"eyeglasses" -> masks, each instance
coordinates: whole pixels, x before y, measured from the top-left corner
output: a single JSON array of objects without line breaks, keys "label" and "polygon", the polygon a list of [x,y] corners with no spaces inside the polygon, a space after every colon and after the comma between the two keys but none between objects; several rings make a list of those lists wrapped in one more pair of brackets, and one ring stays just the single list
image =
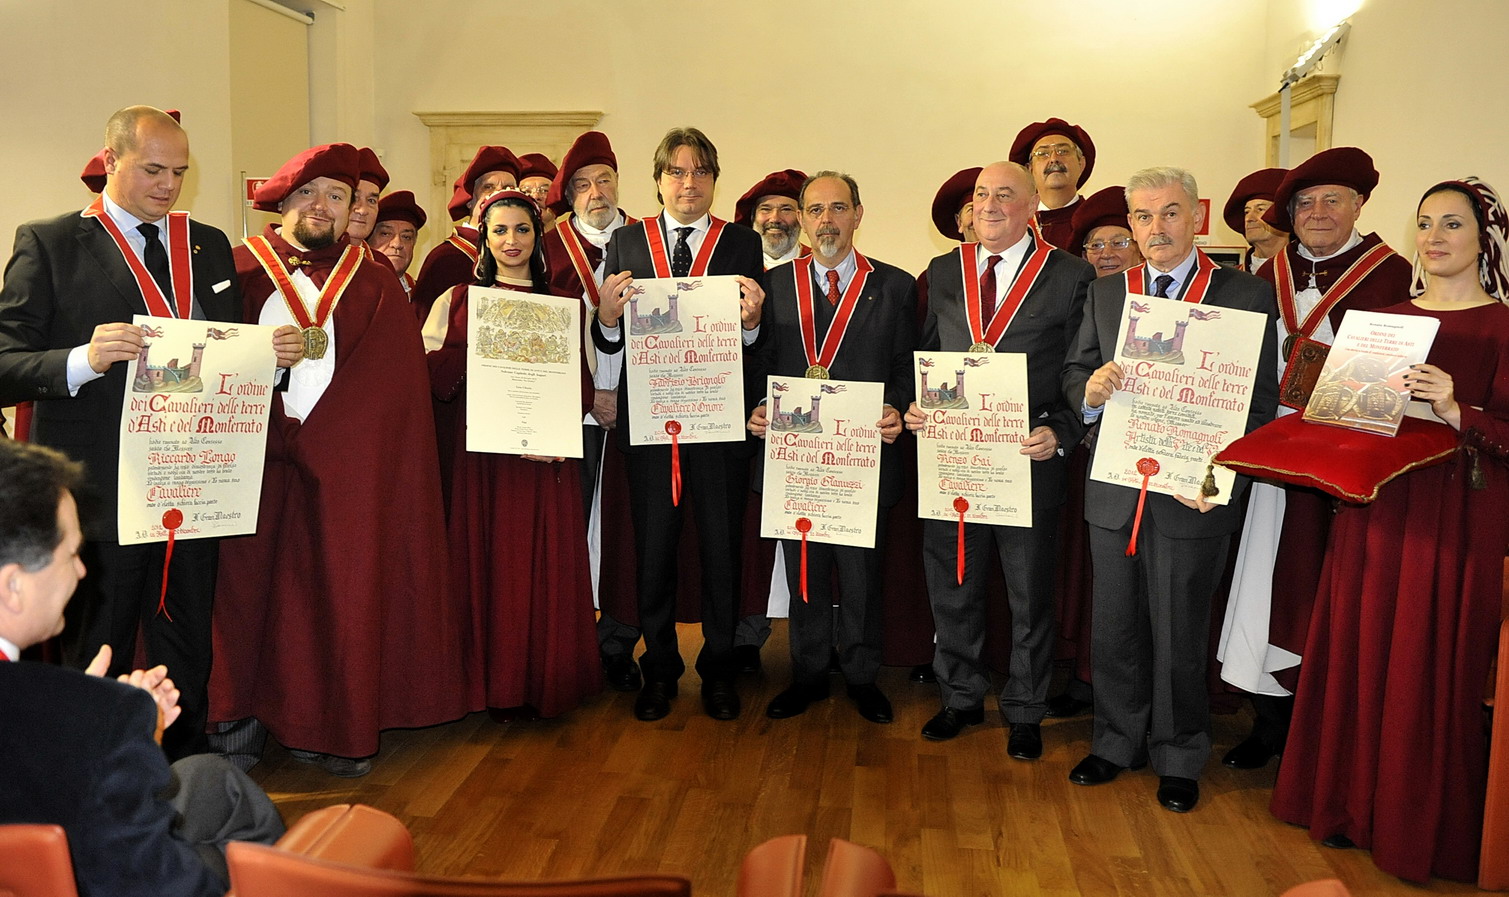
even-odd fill
[{"label": "eyeglasses", "polygon": [[1076,149],[1073,145],[1065,143],[1036,149],[1031,152],[1030,157],[1035,160],[1044,160],[1051,156],[1061,158],[1065,158],[1075,153]]},{"label": "eyeglasses", "polygon": [[687,169],[672,167],[662,169],[662,175],[673,180],[683,180],[689,177],[694,180],[704,180],[712,176],[712,170],[704,168]]},{"label": "eyeglasses", "polygon": [[821,204],[816,204],[806,207],[805,212],[809,217],[814,219],[821,218],[825,212],[830,212],[835,217],[842,216],[851,210],[851,206],[847,203],[841,202],[837,202],[825,205]]},{"label": "eyeglasses", "polygon": [[550,185],[546,184],[532,187],[523,187],[517,188],[522,192],[537,199],[543,200],[548,194],[550,190]]},{"label": "eyeglasses", "polygon": [[1119,237],[1108,241],[1099,240],[1083,244],[1083,248],[1088,251],[1097,252],[1101,252],[1109,248],[1120,250],[1127,249],[1133,242],[1131,238],[1123,237]]}]

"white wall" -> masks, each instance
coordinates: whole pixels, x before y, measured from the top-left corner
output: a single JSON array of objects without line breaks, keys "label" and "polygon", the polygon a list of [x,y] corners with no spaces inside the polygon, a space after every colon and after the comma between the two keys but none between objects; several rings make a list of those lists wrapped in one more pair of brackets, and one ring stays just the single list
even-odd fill
[{"label": "white wall", "polygon": [[227,3],[243,0],[135,0],[127,4],[98,2],[26,2],[0,1],[0,31],[5,37],[0,66],[0,122],[0,261],[8,259],[16,226],[25,221],[84,207],[93,198],[77,178],[85,163],[102,147],[104,123],[115,110],[134,103],[181,109],[190,138],[192,168],[179,203],[204,220],[226,226],[234,219],[235,184],[230,161],[231,117]]},{"label": "white wall", "polygon": [[[846,169],[859,180],[867,215],[858,243],[868,253],[915,271],[948,246],[930,225],[929,206],[938,186],[957,169],[1003,158],[1022,125],[1056,115],[1087,127],[1100,157],[1086,192],[1115,183],[1145,164],[1188,165],[1217,206],[1238,178],[1261,165],[1263,123],[1247,105],[1272,89],[1261,76],[1267,4],[1261,0],[1168,0],[1155,20],[1138,1],[1081,0],[1070,13],[1060,4],[834,0],[820,7],[733,2],[669,6],[656,0],[562,0],[547,4],[480,4],[464,0],[377,0],[376,43],[385,50],[377,78],[377,124],[397,186],[425,183],[428,132],[412,112],[448,110],[598,110],[620,160],[623,206],[634,215],[656,211],[650,168],[652,150],[668,126],[697,125],[719,146],[723,171],[714,210],[729,218],[736,197],[767,172],[785,167]],[[433,226],[425,234],[431,243],[446,235]],[[571,58],[568,49],[592,53],[592,58]]]}]

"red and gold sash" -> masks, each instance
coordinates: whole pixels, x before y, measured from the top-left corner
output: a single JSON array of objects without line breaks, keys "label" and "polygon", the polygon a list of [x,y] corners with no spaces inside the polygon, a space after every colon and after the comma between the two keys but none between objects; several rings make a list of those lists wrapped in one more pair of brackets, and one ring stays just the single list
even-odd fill
[{"label": "red and gold sash", "polygon": [[149,315],[157,317],[175,317],[188,320],[192,315],[193,293],[189,232],[189,212],[173,211],[166,216],[166,238],[172,285],[176,307],[166,299],[154,278],[128,243],[120,228],[105,210],[102,197],[98,197],[81,215],[98,219],[121,253],[140,289]]},{"label": "red and gold sash", "polygon": [[[657,278],[669,278],[673,276],[670,266],[664,238],[660,228],[660,221],[651,219],[644,222],[644,228]],[[727,222],[710,216],[709,229],[695,258],[687,277],[700,277],[705,276],[712,254]]]},{"label": "red and gold sash", "polygon": [[472,265],[476,265],[480,256],[480,252],[477,246],[475,246],[469,241],[464,238],[458,233],[454,233],[447,238],[446,242],[460,250],[468,258]]},{"label": "red and gold sash", "polygon": [[[596,280],[594,267],[589,262],[580,234],[570,222],[562,222],[557,228],[573,267],[585,289],[585,297],[592,309],[596,309],[600,303],[600,287]],[[625,215],[625,225],[636,223],[636,219]]]},{"label": "red and gold sash", "polygon": [[[1193,278],[1184,294],[1182,301],[1194,304],[1201,304],[1210,286],[1213,273],[1219,266],[1196,246],[1197,263]],[[1128,269],[1125,273],[1127,295],[1147,295],[1144,291],[1144,272],[1147,264],[1143,263]]]},{"label": "red and gold sash", "polygon": [[863,255],[855,251],[857,270],[837,305],[834,317],[825,335],[820,352],[817,345],[812,274],[813,259],[809,256],[797,258],[792,264],[798,299],[797,305],[801,335],[809,368],[818,367],[830,372],[868,276],[874,268]]},{"label": "red and gold sash", "polygon": [[348,244],[320,291],[316,308],[312,317],[292,281],[288,270],[265,236],[258,235],[244,239],[244,242],[272,281],[277,291],[283,298],[298,327],[305,332],[313,328],[322,329],[336,307],[363,260],[363,254],[357,246]]},{"label": "red and gold sash", "polygon": [[1034,233],[1035,249],[1029,256],[989,322],[982,322],[983,314],[980,275],[978,265],[978,243],[963,243],[960,248],[961,271],[965,292],[965,312],[972,339],[975,345],[995,346],[1002,337],[1030,291],[1040,276],[1053,249],[1044,239]]},{"label": "red and gold sash", "polygon": [[1288,334],[1308,339],[1312,338],[1322,321],[1346,295],[1383,262],[1395,253],[1387,245],[1380,242],[1358,258],[1322,295],[1320,300],[1303,321],[1299,320],[1295,289],[1288,251],[1281,252],[1273,259],[1278,306],[1285,329]]}]

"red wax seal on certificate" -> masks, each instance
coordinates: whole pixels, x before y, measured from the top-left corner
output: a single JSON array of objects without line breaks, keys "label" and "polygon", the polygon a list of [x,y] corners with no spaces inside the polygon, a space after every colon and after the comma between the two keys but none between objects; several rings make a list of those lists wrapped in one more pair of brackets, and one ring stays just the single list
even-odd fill
[{"label": "red wax seal on certificate", "polygon": [[666,433],[673,436],[679,435],[682,428],[678,421],[672,420],[665,423],[664,428]]},{"label": "red wax seal on certificate", "polygon": [[1129,557],[1136,555],[1136,546],[1148,488],[1148,480],[1159,472],[1161,468],[1157,460],[1145,457],[1137,461],[1135,467],[1137,471],[1143,478],[1139,493],[1138,501],[1134,515],[1134,522],[1130,539],[1125,555]]},{"label": "red wax seal on certificate", "polygon": [[1136,464],[1136,471],[1146,477],[1158,474],[1161,468],[1159,462],[1152,458],[1142,458]]},{"label": "red wax seal on certificate", "polygon": [[808,532],[812,529],[812,522],[807,518],[803,517],[796,520],[795,527],[798,531],[804,534]]},{"label": "red wax seal on certificate", "polygon": [[169,531],[165,551],[159,606],[156,612],[166,617],[168,621],[172,623],[172,618],[165,606],[169,569],[174,548],[176,529],[182,525],[184,519],[182,511],[174,507],[164,512],[162,519],[162,525]]},{"label": "red wax seal on certificate", "polygon": [[169,530],[175,530],[181,526],[184,518],[181,510],[174,508],[168,510],[163,514],[162,521],[163,526]]},{"label": "red wax seal on certificate", "polygon": [[795,527],[801,534],[800,571],[800,589],[803,602],[808,603],[807,573],[808,569],[807,552],[807,533],[811,530],[812,526],[810,519],[803,517],[795,520]]},{"label": "red wax seal on certificate", "polygon": [[959,516],[956,556],[957,578],[958,585],[962,585],[965,572],[965,515],[971,505],[963,496],[954,498],[953,507]]},{"label": "red wax seal on certificate", "polygon": [[953,507],[955,511],[961,514],[967,512],[970,506],[968,500],[961,496],[956,498],[953,502]]}]

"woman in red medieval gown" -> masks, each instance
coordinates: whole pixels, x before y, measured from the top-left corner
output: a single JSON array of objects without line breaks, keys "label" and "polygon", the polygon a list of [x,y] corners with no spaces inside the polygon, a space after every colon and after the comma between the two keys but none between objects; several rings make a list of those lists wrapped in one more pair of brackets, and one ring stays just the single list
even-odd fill
[{"label": "woman in red medieval gown", "polygon": [[1476,877],[1488,759],[1481,704],[1498,628],[1504,555],[1509,539],[1509,316],[1509,273],[1504,256],[1509,218],[1493,189],[1472,178],[1435,185],[1424,196],[1417,212],[1417,274],[1414,300],[1381,311],[1436,318],[1440,327],[1426,362],[1407,374],[1409,390],[1459,433],[1459,448],[1447,462],[1405,473],[1382,488],[1374,504],[1342,507],[1333,525],[1301,670],[1295,717],[1271,807],[1279,818],[1306,826],[1328,847],[1368,847],[1381,870],[1421,883],[1433,875],[1468,881]]},{"label": "woman in red medieval gown", "polygon": [[[479,413],[475,394],[468,410],[466,385],[469,284],[462,284],[437,300],[424,326],[433,393],[438,401],[455,405],[459,412],[442,418],[452,420],[454,452],[447,527],[453,585],[468,596],[473,625],[465,664],[471,680],[473,707],[482,704],[508,718],[552,717],[568,711],[602,687],[577,459],[466,451],[466,428],[468,413]],[[490,196],[482,213],[476,285],[525,293],[548,294],[540,212],[531,197],[511,188]],[[583,412],[592,406],[591,382],[580,354]]]}]

